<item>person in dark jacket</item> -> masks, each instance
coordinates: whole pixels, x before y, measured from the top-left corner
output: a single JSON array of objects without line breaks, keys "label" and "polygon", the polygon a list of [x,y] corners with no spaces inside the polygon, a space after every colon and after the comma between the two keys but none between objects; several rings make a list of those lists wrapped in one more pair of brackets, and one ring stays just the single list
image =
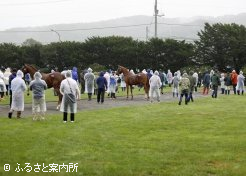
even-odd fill
[{"label": "person in dark jacket", "polygon": [[225,95],[229,95],[230,93],[230,89],[232,88],[230,88],[232,84],[231,83],[231,77],[229,72],[226,73],[228,74],[226,74],[224,79],[225,83]]},{"label": "person in dark jacket", "polygon": [[104,78],[104,74],[102,71],[99,75],[99,76],[96,81],[98,88],[97,100],[98,104],[100,101],[102,105],[103,101],[104,103],[104,98],[105,90],[107,90],[107,81],[105,77]]},{"label": "person in dark jacket", "polygon": [[12,95],[11,84],[12,80],[16,77],[17,69],[15,68],[14,67],[11,71],[11,75],[9,77],[9,90],[10,100],[10,104],[9,104],[11,108],[12,100]]},{"label": "person in dark jacket", "polygon": [[218,71],[215,71],[211,78],[211,83],[213,91],[212,96],[212,98],[217,98],[218,87],[220,83],[220,79],[218,75]]},{"label": "person in dark jacket", "polygon": [[152,75],[150,71],[150,68],[149,70],[148,68],[147,73],[148,81],[152,76]]},{"label": "person in dark jacket", "polygon": [[85,90],[85,81],[84,77],[87,72],[87,70],[82,70],[81,74],[80,72],[80,77],[81,91],[80,90],[81,94],[84,94]]},{"label": "person in dark jacket", "polygon": [[193,77],[194,72],[192,71],[190,71],[189,74],[188,78],[190,81],[190,85],[189,89],[190,87],[188,98],[187,100],[190,101],[191,99],[192,103],[194,101],[193,97],[193,93],[195,89],[196,79],[197,78]]},{"label": "person in dark jacket", "polygon": [[204,85],[203,91],[203,95],[206,94],[208,94],[210,83],[210,75],[208,71],[205,73],[205,75],[203,79],[203,87]]}]

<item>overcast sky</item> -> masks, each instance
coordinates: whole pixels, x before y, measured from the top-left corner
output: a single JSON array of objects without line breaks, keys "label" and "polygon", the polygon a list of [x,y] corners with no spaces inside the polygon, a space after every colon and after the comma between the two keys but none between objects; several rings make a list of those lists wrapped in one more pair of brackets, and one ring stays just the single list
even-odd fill
[{"label": "overcast sky", "polygon": [[[4,30],[9,28],[18,27],[38,26],[65,23],[72,23],[91,22],[112,19],[129,16],[138,15],[145,15],[152,16],[154,13],[154,4],[155,0],[0,0],[0,30]],[[158,4],[159,14],[165,14],[164,18],[200,16],[220,16],[230,14],[237,14],[246,12],[246,0],[158,0]]]}]

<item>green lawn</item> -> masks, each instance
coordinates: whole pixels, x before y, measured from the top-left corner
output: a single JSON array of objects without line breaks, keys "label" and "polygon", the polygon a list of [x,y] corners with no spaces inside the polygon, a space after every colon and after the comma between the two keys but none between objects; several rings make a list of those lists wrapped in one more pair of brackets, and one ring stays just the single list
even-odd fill
[{"label": "green lawn", "polygon": [[[62,114],[52,115],[48,115],[46,121],[32,121],[31,117],[18,120],[14,119],[0,118],[0,158],[0,175],[14,176],[15,175],[70,175],[127,176],[131,175],[142,176],[148,175],[173,176],[245,176],[246,172],[246,119],[245,96],[229,95],[231,96],[221,96],[220,94],[218,99],[212,99],[211,97],[196,99],[194,103],[178,106],[176,101],[151,104],[143,106],[115,108],[108,110],[87,111],[79,112],[75,118],[76,122],[72,123],[62,124]],[[45,166],[54,163],[59,165],[73,163],[78,163],[77,173],[67,173],[63,170],[57,173],[52,173],[34,172],[34,168],[38,162],[43,170],[43,162]],[[19,168],[24,168],[26,163],[30,163],[32,170],[30,173],[25,172],[28,168],[16,173],[17,163],[20,164]],[[4,164],[9,164],[11,167],[9,172],[4,171]]]}]

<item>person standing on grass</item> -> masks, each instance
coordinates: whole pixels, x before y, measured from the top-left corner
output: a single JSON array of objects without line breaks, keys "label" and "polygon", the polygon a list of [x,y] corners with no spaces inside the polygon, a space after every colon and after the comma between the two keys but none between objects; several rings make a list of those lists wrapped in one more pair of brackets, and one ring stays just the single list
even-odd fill
[{"label": "person standing on grass", "polygon": [[175,71],[174,75],[172,83],[173,81],[172,86],[173,99],[176,95],[177,98],[179,95],[179,84],[180,80],[178,76],[178,73],[176,72]]},{"label": "person standing on grass", "polygon": [[105,90],[107,90],[107,86],[108,84],[106,78],[104,77],[104,73],[102,72],[100,72],[99,77],[98,77],[96,82],[98,87],[97,102],[97,103],[101,102],[101,105],[104,101]]},{"label": "person standing on grass", "polygon": [[109,88],[110,78],[111,70],[109,70],[105,72],[104,76],[106,80],[108,85],[107,86],[106,93],[107,91],[108,97],[110,95],[109,92]]},{"label": "person standing on grass", "polygon": [[157,71],[155,71],[153,75],[149,80],[150,90],[149,89],[150,93],[150,98],[152,103],[154,98],[154,94],[156,95],[158,103],[159,101],[160,103],[160,94],[161,80],[159,76],[159,72]]},{"label": "person standing on grass", "polygon": [[97,95],[98,91],[98,87],[96,83],[96,81],[98,77],[98,72],[94,73],[95,77],[94,82],[94,95]]},{"label": "person standing on grass", "polygon": [[6,96],[10,95],[9,94],[9,76],[11,75],[11,71],[10,68],[7,68],[4,73],[4,80],[6,87]]},{"label": "person standing on grass", "polygon": [[188,78],[188,74],[186,73],[184,73],[180,81],[180,86],[181,90],[180,99],[178,104],[181,105],[182,100],[184,95],[185,95],[185,103],[187,106],[188,102],[188,97],[190,84],[190,80]]},{"label": "person standing on grass", "polygon": [[197,92],[198,80],[198,73],[197,72],[193,72],[195,73],[192,75],[195,79],[196,80],[194,88],[195,90],[195,92]]},{"label": "person standing on grass", "polygon": [[9,112],[8,115],[9,118],[12,118],[12,115],[14,111],[17,111],[17,119],[21,118],[21,112],[24,111],[24,93],[27,89],[27,87],[24,80],[22,79],[24,76],[23,72],[20,70],[18,70],[15,78],[11,81],[12,99],[11,107]]},{"label": "person standing on grass", "polygon": [[6,91],[6,86],[4,80],[4,75],[0,70],[0,101],[4,99],[4,95]]},{"label": "person standing on grass", "polygon": [[11,75],[9,77],[9,89],[10,101],[9,105],[11,108],[12,100],[12,95],[11,84],[12,80],[16,77],[16,73],[17,71],[14,67],[11,72]]},{"label": "person standing on grass", "polygon": [[29,85],[31,80],[31,76],[30,73],[26,73],[25,76],[25,82],[27,86]]},{"label": "person standing on grass", "polygon": [[224,73],[221,73],[220,81],[221,89],[221,94],[224,94],[225,92],[225,79],[224,81],[225,77]]},{"label": "person standing on grass", "polygon": [[237,80],[238,75],[234,69],[231,74],[231,83],[232,81],[233,91],[236,96],[236,92]]},{"label": "person standing on grass", "polygon": [[193,97],[193,93],[195,88],[196,82],[196,78],[193,76],[194,72],[192,71],[189,72],[189,77],[188,78],[190,81],[189,91],[189,95],[187,100],[189,103],[190,99],[193,103],[194,100]]},{"label": "person standing on grass", "polygon": [[161,94],[163,94],[163,88],[164,90],[166,80],[163,72],[161,71],[160,70],[159,75],[161,82]]},{"label": "person standing on grass", "polygon": [[79,88],[77,82],[73,79],[72,78],[72,74],[70,70],[68,70],[65,75],[66,79],[65,79],[61,82],[60,91],[63,96],[61,105],[60,110],[62,113],[63,111],[63,122],[66,123],[67,121],[67,116],[69,112],[70,114],[70,118],[71,122],[74,122],[75,118],[75,113],[77,113],[77,103],[76,99],[79,100],[80,100],[80,93]]},{"label": "person standing on grass", "polygon": [[44,90],[48,89],[47,88],[47,85],[45,81],[41,79],[42,77],[41,73],[40,72],[36,72],[34,75],[34,81],[33,79],[30,83],[30,90],[33,92],[32,97],[32,106],[33,120],[41,120],[45,119],[46,105],[45,99],[45,95]]},{"label": "person standing on grass", "polygon": [[197,87],[199,87],[200,88],[202,84],[202,73],[200,72],[198,72],[198,82]]},{"label": "person standing on grass", "polygon": [[149,69],[147,69],[147,76],[149,80],[152,76],[151,71],[150,69]]},{"label": "person standing on grass", "polygon": [[84,77],[85,83],[85,93],[89,94],[88,95],[88,101],[91,101],[92,97],[92,95],[94,92],[94,82],[95,76],[92,72],[92,69],[90,68],[88,68],[88,72],[86,73]]},{"label": "person standing on grass", "polygon": [[117,83],[115,75],[115,72],[112,72],[112,75],[111,73],[110,78],[109,88],[110,96],[111,100],[112,98],[115,99],[116,99],[116,95],[115,97]]},{"label": "person standing on grass", "polygon": [[220,79],[218,75],[218,72],[219,71],[215,70],[211,78],[211,85],[213,90],[212,94],[212,98],[217,98],[218,87],[220,83]]},{"label": "person standing on grass", "polygon": [[173,76],[172,72],[168,69],[167,77],[167,81],[170,88],[172,83],[173,77]]},{"label": "person standing on grass", "polygon": [[125,79],[123,73],[122,74],[121,72],[120,77],[121,83],[120,81],[120,86],[122,90],[122,92],[126,90],[126,84]]},{"label": "person standing on grass", "polygon": [[205,95],[207,95],[209,91],[210,85],[210,79],[211,79],[210,75],[208,71],[206,71],[203,79],[203,87],[204,85],[203,90],[203,95],[207,94]]},{"label": "person standing on grass", "polygon": [[85,90],[85,83],[84,76],[87,72],[87,70],[82,70],[82,72],[80,74],[80,80],[81,90],[81,94],[84,94]]},{"label": "person standing on grass", "polygon": [[244,92],[244,84],[245,76],[244,78],[243,73],[241,70],[237,78],[237,87],[236,85],[238,95],[240,95],[240,92],[243,96]]},{"label": "person standing on grass", "polygon": [[72,72],[72,79],[74,79],[78,84],[78,76],[77,67],[73,67]]},{"label": "person standing on grass", "polygon": [[231,77],[229,72],[228,71],[224,79],[225,83],[225,95],[230,95],[230,91],[231,87],[230,89],[231,85]]}]

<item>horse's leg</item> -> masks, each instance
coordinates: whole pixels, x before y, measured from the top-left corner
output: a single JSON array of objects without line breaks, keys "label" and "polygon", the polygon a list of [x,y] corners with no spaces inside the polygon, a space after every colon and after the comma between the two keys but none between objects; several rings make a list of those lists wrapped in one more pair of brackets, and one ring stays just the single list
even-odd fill
[{"label": "horse's leg", "polygon": [[54,89],[54,90],[58,96],[58,101],[57,108],[55,109],[59,110],[61,105],[62,98],[62,94],[60,93],[59,89],[55,88],[57,89]]},{"label": "horse's leg", "polygon": [[145,93],[147,95],[145,95],[148,101],[149,99],[149,88],[146,83],[145,85],[144,83],[144,87]]},{"label": "horse's leg", "polygon": [[126,86],[127,88],[127,99],[128,99],[129,87],[128,83]]},{"label": "horse's leg", "polygon": [[133,100],[133,96],[132,89],[132,85],[130,85],[131,96],[131,100]]}]

